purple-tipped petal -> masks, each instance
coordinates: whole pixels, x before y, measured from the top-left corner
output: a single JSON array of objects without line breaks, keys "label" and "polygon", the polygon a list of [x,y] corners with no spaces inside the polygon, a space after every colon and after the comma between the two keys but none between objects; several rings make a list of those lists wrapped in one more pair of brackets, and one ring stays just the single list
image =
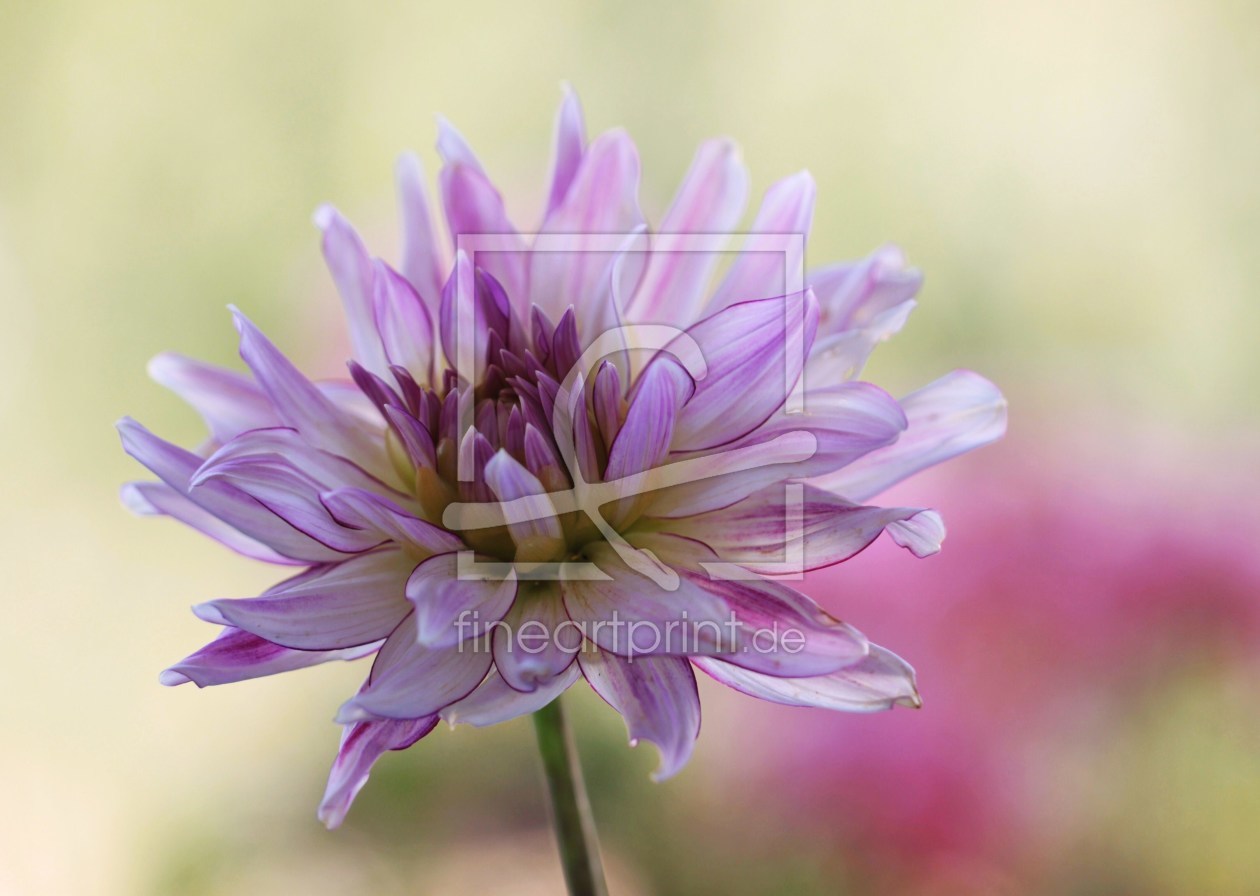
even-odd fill
[{"label": "purple-tipped petal", "polygon": [[360,556],[283,583],[257,598],[215,600],[196,606],[193,612],[206,621],[233,626],[278,645],[300,650],[332,650],[364,645],[385,639],[411,610],[403,591],[415,562],[400,551],[390,550]]},{"label": "purple-tipped petal", "polygon": [[321,501],[333,516],[344,525],[370,530],[399,544],[413,553],[425,555],[443,553],[460,549],[464,545],[459,538],[425,520],[418,518],[388,499],[363,489],[349,487],[321,493]]},{"label": "purple-tipped petal", "polygon": [[357,794],[367,782],[371,768],[384,752],[406,749],[433,730],[438,720],[436,714],[414,719],[369,721],[356,722],[345,727],[338,754],[331,770],[326,790],[317,817],[330,829],[336,828],[341,824]]},{"label": "purple-tipped petal", "polygon": [[580,166],[586,143],[585,128],[581,106],[576,93],[565,84],[564,96],[556,118],[552,170],[548,195],[547,212],[552,212],[564,202],[577,171]]},{"label": "purple-tipped petal", "polygon": [[267,641],[255,635],[230,627],[222,630],[216,639],[161,673],[159,680],[162,685],[170,687],[192,682],[199,687],[222,685],[295,670],[337,660],[355,660],[372,653],[380,644],[372,644],[344,650],[320,651],[294,650]]},{"label": "purple-tipped petal", "polygon": [[270,402],[257,384],[243,374],[173,353],[161,353],[150,361],[148,371],[151,378],[178,395],[201,415],[215,441],[223,443],[248,430],[278,425],[280,421]]},{"label": "purple-tipped petal", "polygon": [[431,317],[435,315],[444,279],[445,264],[437,230],[433,224],[423,168],[418,157],[408,152],[400,158],[396,167],[397,188],[402,220],[403,241],[401,269],[403,274],[416,289]]},{"label": "purple-tipped petal", "polygon": [[284,556],[265,544],[244,534],[179,492],[162,482],[132,482],[124,485],[121,494],[124,505],[137,515],[165,515],[177,520],[245,556],[265,562],[284,565],[299,565],[305,562]]},{"label": "purple-tipped petal", "polygon": [[658,746],[661,756],[660,765],[651,777],[659,782],[679,772],[690,757],[700,728],[700,704],[694,676],[687,660],[675,657],[639,657],[631,661],[602,650],[584,650],[579,656],[581,670],[595,691],[625,719],[632,747],[644,739]]},{"label": "purple-tipped petal", "polygon": [[[501,581],[460,578],[456,555],[448,553],[432,557],[417,566],[406,583],[406,596],[414,608],[414,627],[419,644],[432,648],[446,648],[459,645],[483,634],[507,613],[517,593],[517,584],[514,574]],[[476,645],[468,645],[467,649],[481,649]]]},{"label": "purple-tipped petal", "polygon": [[748,435],[783,405],[799,377],[817,328],[818,310],[811,293],[737,304],[691,327],[687,333],[699,346],[707,368],[707,375],[696,383],[696,391],[679,416],[674,438],[673,450],[696,450],[720,446]]},{"label": "purple-tipped petal", "polygon": [[[239,311],[233,311],[240,338],[240,352],[285,425],[296,429],[311,446],[346,458],[390,482],[394,477],[383,450],[383,430],[372,430],[363,420],[349,414],[330,399],[309,380]],[[368,325],[372,326],[371,337],[379,352],[380,347],[368,304]],[[379,363],[383,372],[388,373],[382,353]]]},{"label": "purple-tipped petal", "polygon": [[899,657],[878,645],[871,645],[869,654],[858,662],[832,673],[823,676],[784,678],[756,673],[715,659],[699,658],[693,660],[695,665],[720,682],[751,696],[776,703],[852,712],[870,712],[890,709],[897,705],[918,708],[921,704],[912,667]]},{"label": "purple-tipped petal", "polygon": [[170,487],[207,512],[243,534],[271,548],[281,555],[303,562],[317,563],[345,559],[346,553],[334,550],[291,525],[253,498],[226,482],[212,480],[189,492],[192,478],[203,464],[202,458],[158,438],[133,420],[125,419],[118,423],[118,429],[126,452],[150,470]]},{"label": "purple-tipped petal", "polygon": [[315,221],[323,235],[322,243],[325,260],[343,302],[349,328],[354,357],[366,368],[379,375],[385,375],[387,363],[377,332],[373,311],[371,259],[359,236],[350,223],[333,207],[325,205],[316,212]]},{"label": "purple-tipped petal", "polygon": [[[708,141],[701,145],[655,237],[647,269],[631,303],[631,309],[636,320],[686,326],[698,318],[706,297],[705,288],[726,242],[725,235],[738,224],[747,200],[749,177],[733,141],[720,139]],[[696,251],[696,235],[714,235],[712,251]],[[680,240],[679,233],[689,236]]]},{"label": "purple-tipped petal", "polygon": [[907,430],[893,445],[872,452],[844,469],[815,480],[815,484],[855,501],[867,500],[921,470],[992,442],[1004,435],[1006,424],[1006,401],[998,389],[986,379],[970,371],[960,370],[951,373],[900,400],[909,422]]},{"label": "purple-tipped petal", "polygon": [[467,724],[477,727],[489,726],[535,712],[559,697],[581,674],[577,663],[572,661],[565,671],[529,692],[522,692],[508,685],[498,671],[492,668],[484,682],[465,698],[442,710],[440,717],[451,725]]},{"label": "purple-tipped petal", "polygon": [[776,182],[767,192],[751,228],[753,234],[790,235],[801,237],[800,241],[787,242],[783,251],[758,251],[757,237],[751,237],[713,296],[705,313],[712,314],[735,304],[784,294],[800,287],[791,278],[803,276],[801,252],[810,230],[816,190],[813,178],[805,171]]}]

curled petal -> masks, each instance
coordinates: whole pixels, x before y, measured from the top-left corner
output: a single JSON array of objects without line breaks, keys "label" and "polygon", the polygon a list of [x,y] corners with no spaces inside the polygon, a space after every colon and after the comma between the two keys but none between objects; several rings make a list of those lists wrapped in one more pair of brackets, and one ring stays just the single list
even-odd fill
[{"label": "curled petal", "polygon": [[223,443],[248,430],[278,425],[280,421],[270,402],[259,386],[243,374],[173,353],[162,353],[152,359],[148,367],[149,377],[178,395],[201,415],[215,441]]},{"label": "curled petal", "polygon": [[[405,595],[415,609],[414,622],[417,640],[427,647],[444,648],[456,645],[482,634],[502,618],[511,606],[518,590],[514,574],[498,581],[461,577],[455,554],[448,553],[432,557],[417,566],[407,582]],[[468,650],[476,649],[477,645],[468,645]]]},{"label": "curled petal", "polygon": [[578,663],[572,662],[563,672],[527,693],[511,688],[497,670],[492,668],[486,679],[468,696],[442,710],[440,717],[452,725],[469,724],[475,727],[484,727],[532,713],[544,707],[570,687],[580,674]]},{"label": "curled petal", "polygon": [[677,773],[689,759],[700,729],[700,704],[694,676],[686,659],[666,656],[638,657],[631,661],[604,650],[585,650],[578,655],[581,670],[595,691],[625,719],[632,747],[644,739],[658,746],[661,756],[660,765],[652,776],[654,780],[663,780]]},{"label": "curled petal", "polygon": [[325,492],[320,496],[323,504],[341,524],[372,531],[418,553],[427,554],[444,553],[460,549],[464,544],[457,537],[425,520],[418,518],[388,499],[364,489],[348,487]]},{"label": "curled petal", "polygon": [[918,708],[921,704],[912,667],[899,657],[878,645],[871,645],[870,653],[858,662],[832,673],[820,676],[783,678],[756,673],[715,659],[697,658],[692,662],[720,682],[751,696],[777,703],[853,712],[869,712],[890,709],[896,705]]},{"label": "curled petal", "polygon": [[492,643],[496,668],[509,688],[522,692],[531,692],[547,686],[569,668],[582,642],[581,632],[568,616],[559,590],[551,584],[540,584],[522,587],[514,604],[503,620],[504,625],[495,627]]}]

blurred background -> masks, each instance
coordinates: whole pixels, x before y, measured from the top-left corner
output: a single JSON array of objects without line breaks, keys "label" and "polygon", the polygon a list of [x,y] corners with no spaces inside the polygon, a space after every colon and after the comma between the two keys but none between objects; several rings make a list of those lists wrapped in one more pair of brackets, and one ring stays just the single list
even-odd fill
[{"label": "blurred background", "polygon": [[275,575],[171,523],[133,519],[118,505],[118,484],[140,472],[120,451],[111,424],[124,413],[186,445],[203,437],[195,416],[144,376],[145,361],[164,348],[235,364],[235,335],[223,306],[237,303],[311,372],[340,373],[339,309],[309,216],[320,201],[334,201],[388,258],[398,243],[390,172],[397,153],[414,147],[434,172],[435,113],[451,118],[475,146],[523,228],[536,223],[562,79],[580,91],[591,132],[624,124],[640,143],[644,209],[658,218],[700,139],[727,133],[741,142],[757,196],[772,180],[807,167],[820,184],[810,262],[858,256],[891,240],[928,274],[921,305],[904,333],[879,352],[868,376],[899,394],[960,365],[983,371],[1009,394],[1010,438],[904,488],[904,494],[942,510],[952,532],[942,555],[920,562],[884,543],[807,583],[819,601],[917,665],[926,707],[865,718],[770,706],[707,686],[699,752],[678,778],[653,786],[651,748],[627,749],[621,719],[585,692],[570,697],[616,893],[1246,894],[1260,887],[1260,694],[1260,495],[1256,388],[1260,385],[1260,6],[1240,0],[887,3],[347,4],[51,0],[0,5],[0,387],[6,571],[0,749],[0,894],[556,893],[560,886],[527,719],[488,730],[439,731],[414,750],[384,758],[342,831],[326,833],[313,815],[339,735],[330,717],[363,671],[345,663],[221,689],[159,688],[156,673],[208,639],[189,604],[260,591]]}]

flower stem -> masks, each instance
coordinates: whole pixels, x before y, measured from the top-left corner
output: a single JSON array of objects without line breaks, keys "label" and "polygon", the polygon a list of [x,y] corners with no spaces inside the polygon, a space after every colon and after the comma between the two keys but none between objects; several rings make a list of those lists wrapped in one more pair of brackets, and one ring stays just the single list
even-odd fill
[{"label": "flower stem", "polygon": [[606,896],[607,892],[592,814],[582,778],[574,740],[564,718],[559,698],[533,714],[539,749],[550,795],[551,814],[561,861],[569,893],[573,896]]}]

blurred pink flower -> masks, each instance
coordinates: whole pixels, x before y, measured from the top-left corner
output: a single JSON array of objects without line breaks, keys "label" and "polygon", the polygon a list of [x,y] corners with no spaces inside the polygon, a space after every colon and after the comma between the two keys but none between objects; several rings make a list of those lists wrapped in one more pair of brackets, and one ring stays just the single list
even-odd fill
[{"label": "blurred pink flower", "polygon": [[[900,564],[879,544],[851,563],[810,574],[801,588],[830,610],[862,619],[867,632],[893,632],[930,686],[919,714],[894,714],[856,726],[829,714],[784,715],[779,709],[743,707],[731,719],[742,730],[775,729],[776,735],[730,761],[739,781],[764,778],[788,824],[800,823],[814,835],[830,831],[860,865],[919,879],[932,891],[978,892],[980,883],[1027,863],[1062,861],[1037,852],[1053,841],[1064,784],[1049,771],[1048,755],[1081,748],[1144,690],[1164,687],[1170,668],[1211,657],[1247,660],[1260,640],[1259,502],[1215,486],[1202,461],[1156,464],[1084,446],[1080,439],[1044,437],[1009,440],[981,466],[965,464],[916,484],[951,512],[951,550],[923,564]],[[809,769],[807,774],[784,778],[783,768]]]},{"label": "blurred pink flower", "polygon": [[[128,486],[125,499],[136,511],[171,515],[249,556],[304,570],[255,599],[209,601],[194,608],[199,618],[224,627],[217,639],[162,674],[163,683],[212,685],[375,653],[368,681],[339,711],[345,732],[320,815],[339,824],[377,756],[423,738],[441,720],[486,725],[538,710],[582,677],[625,718],[632,737],[661,748],[661,777],[678,771],[690,756],[701,718],[692,664],[735,689],[773,701],[867,711],[918,702],[912,668],[790,587],[765,577],[787,545],[800,548],[810,568],[842,562],[885,531],[920,557],[938,551],[944,528],[933,510],[860,504],[918,470],[995,439],[1005,428],[1005,403],[995,388],[976,374],[957,371],[899,401],[856,377],[875,345],[902,327],[921,281],[894,249],[811,273],[800,290],[784,290],[811,219],[815,188],[807,173],[789,177],[769,189],[748,239],[798,234],[781,252],[745,251],[711,292],[715,235],[730,231],[743,212],[748,176],[729,141],[704,143],[651,244],[637,203],[638,161],[634,145],[618,130],[586,142],[578,101],[570,94],[559,112],[550,193],[539,234],[526,238],[508,222],[501,197],[461,136],[442,124],[440,195],[457,251],[452,262],[433,228],[418,161],[405,157],[397,170],[405,233],[401,273],[370,257],[353,228],[331,207],[317,213],[326,260],[346,306],[353,348],[352,383],[313,384],[240,312],[234,312],[247,376],[167,354],[154,361],[152,374],[203,413],[212,439],[202,452],[181,450],[127,419],[120,425],[125,449],[162,480]],[[787,532],[785,482],[804,479],[801,534]],[[804,378],[806,413],[786,413],[787,395]],[[738,565],[739,579],[708,574],[719,561]]]}]

